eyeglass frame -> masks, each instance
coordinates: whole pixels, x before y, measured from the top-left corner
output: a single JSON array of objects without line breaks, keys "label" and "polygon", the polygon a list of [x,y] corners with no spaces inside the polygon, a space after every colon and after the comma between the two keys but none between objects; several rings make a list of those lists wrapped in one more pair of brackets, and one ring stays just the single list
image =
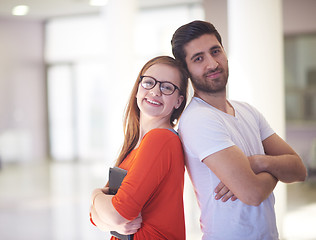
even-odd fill
[{"label": "eyeglass frame", "polygon": [[[168,96],[173,94],[177,89],[180,91],[180,88],[174,84],[168,81],[159,81],[153,77],[144,75],[140,76],[139,82],[144,89],[149,90],[153,89],[157,84],[158,83],[160,84],[159,87],[159,89],[161,93]],[[168,94],[163,93],[163,91],[161,89],[161,85],[163,83],[168,83],[172,85],[173,87],[174,85],[174,91],[173,89],[172,93]],[[151,88],[146,88],[141,84],[144,77],[147,77],[152,79],[156,82],[155,83]]]}]

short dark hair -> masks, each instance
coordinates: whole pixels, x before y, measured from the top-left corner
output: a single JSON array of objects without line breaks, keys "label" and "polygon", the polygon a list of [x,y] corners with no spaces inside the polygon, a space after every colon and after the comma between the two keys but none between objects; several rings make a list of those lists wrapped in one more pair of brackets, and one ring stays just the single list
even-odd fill
[{"label": "short dark hair", "polygon": [[188,71],[187,66],[185,60],[186,54],[184,50],[184,45],[197,38],[205,34],[214,34],[217,39],[222,46],[222,40],[220,35],[214,26],[214,25],[208,22],[197,20],[195,21],[191,22],[182,26],[177,29],[173,35],[171,42],[172,48],[172,52],[176,60],[177,59]]}]

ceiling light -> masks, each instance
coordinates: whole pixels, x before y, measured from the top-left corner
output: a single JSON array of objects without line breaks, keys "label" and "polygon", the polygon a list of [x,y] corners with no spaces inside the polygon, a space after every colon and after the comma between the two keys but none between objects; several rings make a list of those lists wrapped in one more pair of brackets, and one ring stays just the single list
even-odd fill
[{"label": "ceiling light", "polygon": [[108,1],[109,0],[90,0],[90,5],[93,6],[103,6],[107,5]]},{"label": "ceiling light", "polygon": [[22,16],[27,14],[29,11],[29,7],[25,5],[17,5],[19,6],[15,6],[12,11],[12,15]]}]

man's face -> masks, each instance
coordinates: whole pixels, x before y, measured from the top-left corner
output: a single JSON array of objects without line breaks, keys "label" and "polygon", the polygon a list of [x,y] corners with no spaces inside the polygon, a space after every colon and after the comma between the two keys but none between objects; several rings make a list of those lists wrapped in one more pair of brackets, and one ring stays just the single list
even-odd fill
[{"label": "man's face", "polygon": [[217,93],[226,91],[226,87],[228,76],[228,66],[227,57],[223,48],[216,38],[214,34],[204,34],[198,38],[193,40],[185,45],[184,49],[186,53],[186,57],[185,60],[191,77],[192,83],[195,89],[196,93],[202,92],[209,93]]}]

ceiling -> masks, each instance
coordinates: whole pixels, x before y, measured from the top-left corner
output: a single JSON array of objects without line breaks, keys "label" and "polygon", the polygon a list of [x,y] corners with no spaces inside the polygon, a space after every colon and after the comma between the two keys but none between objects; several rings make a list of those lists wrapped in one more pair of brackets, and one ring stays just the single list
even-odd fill
[{"label": "ceiling", "polygon": [[[54,17],[72,15],[80,14],[97,13],[101,7],[94,7],[89,5],[89,0],[0,0],[0,17],[7,17],[21,19],[28,19],[43,20]],[[12,16],[11,11],[15,5],[28,5],[30,9],[28,15],[24,16]]]},{"label": "ceiling", "polygon": [[[55,17],[83,14],[89,14],[98,13],[101,9],[101,7],[91,6],[89,4],[89,0],[0,0],[0,17],[24,19],[44,20]],[[171,5],[183,3],[193,3],[200,2],[200,0],[135,0],[139,2],[139,7],[149,7],[165,5]],[[15,5],[28,5],[30,8],[28,16],[12,16],[11,11]]]}]

